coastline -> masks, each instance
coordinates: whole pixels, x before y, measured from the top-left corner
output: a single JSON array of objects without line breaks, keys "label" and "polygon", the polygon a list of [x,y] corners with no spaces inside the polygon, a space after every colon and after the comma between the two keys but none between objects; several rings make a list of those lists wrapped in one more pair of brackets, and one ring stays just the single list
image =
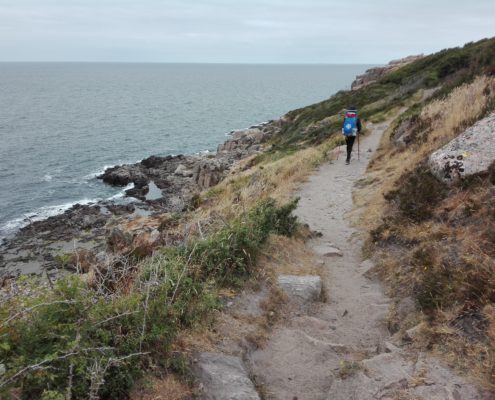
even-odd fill
[{"label": "coastline", "polygon": [[[188,209],[199,193],[219,183],[232,172],[239,161],[267,150],[266,142],[286,125],[291,124],[293,111],[289,111],[277,119],[260,123],[225,134],[227,139],[218,145],[216,151],[201,151],[186,155],[150,156],[134,163],[106,167],[102,173],[92,172],[85,176],[91,179],[96,178],[111,186],[121,189],[118,194],[106,199],[92,199],[71,203],[67,210],[64,205],[56,206],[61,212],[46,218],[33,218],[13,234],[0,239],[0,280],[25,274],[47,274],[56,275],[74,267],[65,262],[70,253],[77,253],[81,248],[95,259],[104,257],[111,236],[115,230],[129,232],[132,241],[140,242],[143,234],[159,237],[155,224],[132,223],[143,218],[156,218],[162,214],[181,213]],[[351,87],[361,80],[364,85],[369,84],[381,70],[390,71],[390,66],[369,69],[353,81]],[[395,61],[397,65],[412,61],[407,59]]]},{"label": "coastline", "polygon": [[[167,213],[181,213],[188,209],[191,199],[200,192],[214,186],[226,177],[239,161],[266,150],[265,142],[278,131],[287,117],[283,116],[279,119],[261,123],[226,134],[227,140],[217,146],[216,151],[202,151],[187,155],[151,156],[135,163],[107,167],[98,173],[91,173],[90,179],[99,179],[106,184],[121,189],[119,193],[107,199],[87,199],[58,206],[47,206],[55,211],[46,217],[35,212],[25,217],[13,221],[21,224],[17,230],[0,239],[0,280],[10,279],[26,274],[40,275],[45,273],[55,278],[74,267],[64,262],[69,253],[80,252],[91,253],[91,257],[103,257],[106,251],[108,235],[120,224],[132,225],[135,220]],[[130,233],[135,239],[145,231],[151,231],[140,226],[137,230],[130,229]]]},{"label": "coastline", "polygon": [[[134,163],[108,168],[97,178],[125,190],[128,203],[104,202],[75,206],[58,216],[30,224],[0,251],[0,294],[4,307],[5,342],[0,370],[6,392],[36,398],[47,390],[61,399],[76,384],[83,396],[94,382],[103,382],[101,396],[149,398],[171,393],[163,382],[175,382],[187,398],[216,390],[228,376],[239,376],[252,386],[253,398],[268,393],[285,397],[308,392],[298,377],[308,382],[318,397],[376,393],[427,398],[436,395],[477,400],[492,398],[495,353],[493,296],[495,285],[489,278],[494,270],[492,209],[495,180],[495,158],[485,144],[495,131],[495,72],[480,64],[478,55],[495,49],[493,38],[429,56],[374,82],[375,70],[362,88],[339,92],[326,101],[288,112],[281,119],[235,132],[211,154],[151,156]],[[363,141],[348,166],[342,158],[342,110],[355,103],[364,125]],[[456,59],[469,60],[454,67],[448,75],[439,74]],[[96,381],[86,378],[96,370]],[[471,154],[477,154],[476,163],[470,163]],[[394,373],[395,363],[404,371]],[[113,367],[100,371],[99,364]]]}]

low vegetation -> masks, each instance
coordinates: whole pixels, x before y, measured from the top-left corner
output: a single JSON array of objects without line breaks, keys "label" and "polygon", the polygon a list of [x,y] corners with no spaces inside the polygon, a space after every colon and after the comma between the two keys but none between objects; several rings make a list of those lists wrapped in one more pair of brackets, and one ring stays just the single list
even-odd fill
[{"label": "low vegetation", "polygon": [[475,43],[469,43],[462,47],[449,49],[433,54],[401,68],[387,75],[380,80],[355,91],[340,91],[329,99],[316,104],[292,111],[287,114],[287,120],[280,132],[272,141],[274,146],[271,152],[283,152],[320,143],[333,135],[340,133],[342,111],[351,104],[358,107],[362,118],[378,122],[398,108],[407,105],[407,101],[421,89],[441,88],[435,93],[435,97],[441,99],[453,89],[465,83],[471,82],[476,76],[494,72],[495,46],[495,39],[486,39]]},{"label": "low vegetation", "polygon": [[[184,215],[164,215],[157,223],[158,230],[167,232],[167,246],[159,249],[148,247],[111,260],[111,268],[90,270],[85,266],[74,266],[80,274],[61,279],[50,287],[38,286],[38,281],[24,278],[17,282],[20,294],[0,306],[0,397],[8,399],[125,399],[145,371],[187,371],[188,359],[174,348],[180,334],[200,324],[208,324],[213,311],[221,308],[222,293],[243,286],[259,268],[285,268],[285,272],[297,273],[293,255],[281,250],[293,243],[282,237],[296,233],[294,190],[340,143],[341,111],[351,104],[359,107],[362,120],[378,123],[397,117],[386,134],[355,199],[363,212],[358,221],[371,230],[366,250],[381,261],[377,269],[398,296],[412,296],[417,302],[429,329],[423,344],[456,358],[457,365],[465,365],[495,383],[495,287],[494,273],[495,223],[495,165],[487,176],[478,176],[462,185],[447,187],[437,182],[424,165],[426,157],[495,107],[495,68],[495,38],[443,51],[414,62],[357,91],[341,91],[326,101],[289,112],[278,133],[271,139],[269,151],[242,162],[234,174],[206,192],[196,195]],[[261,325],[266,330],[275,321],[282,301],[280,294],[272,290]],[[163,388],[178,398],[190,391],[170,375],[166,379],[150,380],[150,385]],[[127,248],[125,235],[116,231],[107,244],[114,249]],[[361,370],[358,363],[343,363],[340,373],[344,377]],[[62,264],[79,263],[83,258],[62,256],[57,261]],[[274,256],[262,252],[271,234]],[[144,386],[138,389],[143,398],[150,398]],[[300,250],[297,261],[311,257]],[[262,342],[262,335],[252,335],[252,341]],[[411,328],[399,323],[397,329]]]},{"label": "low vegetation", "polygon": [[[413,297],[416,301],[426,328],[417,345],[436,350],[452,361],[455,366],[474,372],[486,382],[495,383],[495,339],[494,335],[495,269],[495,214],[494,164],[488,174],[477,176],[450,187],[440,182],[430,173],[425,161],[430,154],[454,138],[466,128],[495,109],[495,77],[479,76],[425,103],[419,103],[399,117],[385,136],[368,172],[368,182],[357,196],[357,201],[362,207],[362,222],[371,228],[366,251],[380,261],[376,271],[390,284],[393,294],[399,297]],[[390,321],[394,329],[409,330],[411,321],[416,324],[419,320],[411,318],[403,321]]]},{"label": "low vegetation", "polygon": [[[296,200],[278,207],[273,200],[267,199],[247,211],[240,217],[226,221],[224,226],[205,238],[192,239],[180,246],[163,248],[137,265],[120,265],[128,268],[123,278],[109,284],[108,276],[101,280],[98,275],[89,282],[76,275],[59,280],[53,289],[38,290],[36,296],[17,296],[1,307],[0,344],[0,357],[6,369],[0,380],[3,398],[14,397],[15,390],[20,390],[24,399],[120,399],[125,397],[144,369],[154,365],[178,371],[184,370],[184,359],[169,352],[174,339],[180,331],[199,323],[208,315],[208,311],[219,307],[218,290],[223,287],[240,285],[253,274],[257,254],[271,233],[292,235],[297,228],[296,220],[291,214],[296,205]],[[21,282],[25,288],[36,285],[28,279]]]}]

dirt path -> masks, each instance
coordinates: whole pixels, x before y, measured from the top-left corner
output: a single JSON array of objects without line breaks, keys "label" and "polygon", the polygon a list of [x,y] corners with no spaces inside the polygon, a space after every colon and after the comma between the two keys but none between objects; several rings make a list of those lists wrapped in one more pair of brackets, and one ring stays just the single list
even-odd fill
[{"label": "dirt path", "polygon": [[298,216],[314,230],[321,232],[323,236],[310,242],[310,246],[319,254],[327,272],[322,281],[327,301],[295,313],[285,325],[276,329],[265,347],[257,350],[247,356],[248,367],[258,384],[265,399],[292,399],[305,400],[336,399],[446,399],[453,400],[488,399],[471,385],[435,360],[423,354],[409,354],[390,343],[391,338],[386,326],[386,317],[391,301],[384,293],[379,283],[370,280],[364,275],[371,262],[361,260],[361,242],[355,231],[348,223],[345,215],[353,208],[352,193],[354,183],[363,176],[368,162],[377,146],[386,125],[382,124],[373,126],[372,133],[361,142],[361,158],[358,162],[356,151],[350,165],[345,165],[342,152],[339,160],[323,165],[300,189],[300,204],[297,211]]}]

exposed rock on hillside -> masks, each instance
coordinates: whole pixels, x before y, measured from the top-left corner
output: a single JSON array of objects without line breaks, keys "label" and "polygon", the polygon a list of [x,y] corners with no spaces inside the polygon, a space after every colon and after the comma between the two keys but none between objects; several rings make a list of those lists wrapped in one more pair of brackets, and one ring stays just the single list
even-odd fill
[{"label": "exposed rock on hillside", "polygon": [[394,60],[390,62],[385,66],[372,68],[367,70],[364,74],[357,76],[351,87],[352,90],[356,90],[369,84],[379,79],[385,75],[419,59],[425,57],[422,53],[421,55],[412,55],[402,59]]},{"label": "exposed rock on hillside", "polygon": [[489,167],[495,160],[495,112],[487,117],[479,121],[445,146],[431,155],[429,159],[429,165],[432,172],[438,179],[448,184],[450,184],[462,178],[475,174],[487,172]]},{"label": "exposed rock on hillside", "polygon": [[239,151],[247,153],[251,153],[260,149],[260,145],[266,138],[266,133],[268,132],[257,127],[255,128],[250,128],[245,130],[235,131],[232,134],[232,138],[228,140],[222,144],[218,146],[217,152],[222,153],[235,151]]}]

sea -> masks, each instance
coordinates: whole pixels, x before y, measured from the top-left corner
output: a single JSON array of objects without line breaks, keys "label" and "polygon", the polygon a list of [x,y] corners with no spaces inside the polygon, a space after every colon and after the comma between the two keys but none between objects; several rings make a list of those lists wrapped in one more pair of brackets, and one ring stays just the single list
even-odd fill
[{"label": "sea", "polygon": [[108,186],[95,178],[108,167],[125,163],[134,163],[151,155],[190,154],[215,150],[231,131],[278,118],[288,111],[326,99],[339,90],[348,89],[355,76],[365,71],[370,65],[263,65],[96,63],[0,63],[0,238],[8,237],[25,224],[63,212],[76,203],[85,204],[105,199],[118,199],[123,196],[123,189]]}]

